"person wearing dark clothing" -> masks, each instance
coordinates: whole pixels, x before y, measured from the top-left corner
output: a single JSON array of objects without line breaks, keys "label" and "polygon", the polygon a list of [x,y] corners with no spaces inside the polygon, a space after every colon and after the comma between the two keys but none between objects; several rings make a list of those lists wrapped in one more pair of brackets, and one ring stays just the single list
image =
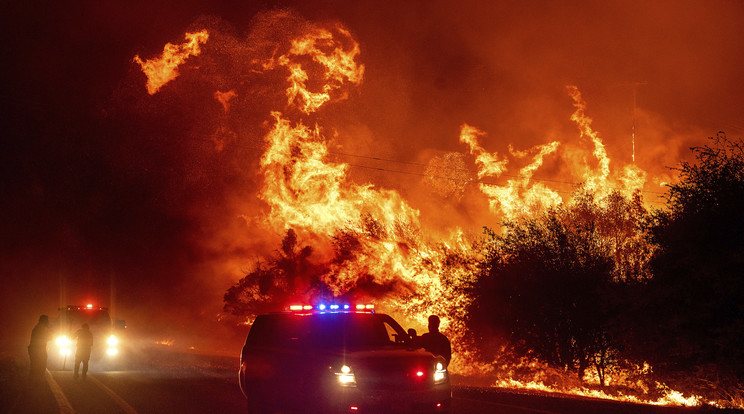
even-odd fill
[{"label": "person wearing dark clothing", "polygon": [[78,377],[78,373],[81,362],[82,364],[82,378],[85,379],[87,375],[90,356],[93,343],[93,337],[90,331],[88,324],[83,324],[82,327],[75,332],[75,337],[77,337],[77,342],[75,358],[74,377],[76,380]]},{"label": "person wearing dark clothing", "polygon": [[48,354],[47,353],[47,343],[50,339],[51,333],[49,325],[49,320],[47,315],[41,315],[38,322],[32,330],[30,342],[28,349],[30,360],[30,372],[29,377],[35,379],[42,378],[46,370]]},{"label": "person wearing dark clothing", "polygon": [[428,317],[428,326],[429,332],[420,336],[420,345],[428,351],[436,355],[439,355],[445,358],[447,364],[449,364],[451,357],[451,346],[450,342],[446,336],[439,332],[440,318],[434,314]]}]

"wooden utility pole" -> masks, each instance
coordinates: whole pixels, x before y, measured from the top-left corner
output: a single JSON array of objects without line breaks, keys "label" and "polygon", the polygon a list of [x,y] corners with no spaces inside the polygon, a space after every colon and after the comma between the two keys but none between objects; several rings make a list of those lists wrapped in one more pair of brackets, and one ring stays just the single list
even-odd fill
[{"label": "wooden utility pole", "polygon": [[635,149],[636,127],[636,119],[637,97],[637,90],[639,86],[648,84],[648,81],[638,81],[632,82],[619,84],[610,86],[610,88],[619,87],[625,87],[627,86],[632,87],[633,97],[633,103],[632,126],[632,162],[635,163]]}]

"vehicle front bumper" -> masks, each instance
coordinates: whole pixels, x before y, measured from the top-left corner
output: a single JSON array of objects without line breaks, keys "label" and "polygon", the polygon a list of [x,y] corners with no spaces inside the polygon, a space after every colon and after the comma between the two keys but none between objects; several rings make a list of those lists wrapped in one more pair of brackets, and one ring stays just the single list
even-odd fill
[{"label": "vehicle front bumper", "polygon": [[335,412],[348,413],[429,413],[446,412],[449,408],[451,397],[451,389],[449,384],[440,384],[427,389],[411,390],[392,390],[388,389],[368,390],[353,387],[347,388],[342,388],[328,394],[329,403]]}]

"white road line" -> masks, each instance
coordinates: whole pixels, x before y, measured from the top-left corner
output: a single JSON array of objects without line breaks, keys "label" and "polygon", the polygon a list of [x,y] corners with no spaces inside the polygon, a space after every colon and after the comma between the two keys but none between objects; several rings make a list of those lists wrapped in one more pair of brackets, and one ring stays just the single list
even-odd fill
[{"label": "white road line", "polygon": [[92,376],[88,375],[87,379],[91,381],[105,392],[114,400],[125,413],[130,414],[137,414],[137,411],[111,389]]},{"label": "white road line", "polygon": [[60,387],[57,383],[53,378],[48,369],[45,373],[45,378],[54,396],[58,406],[60,414],[74,414],[76,413],[67,399],[65,395],[62,391]]},{"label": "white road line", "polygon": [[474,399],[457,397],[453,397],[453,400],[461,400],[480,403],[484,404],[504,407],[530,412],[545,414],[562,414],[558,412],[542,410],[523,407],[512,405]]}]

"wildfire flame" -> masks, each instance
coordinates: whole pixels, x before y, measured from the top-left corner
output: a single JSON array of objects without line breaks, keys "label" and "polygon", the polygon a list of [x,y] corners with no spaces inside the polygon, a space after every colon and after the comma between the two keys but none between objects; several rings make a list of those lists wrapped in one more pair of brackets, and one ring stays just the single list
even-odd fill
[{"label": "wildfire flame", "polygon": [[201,51],[200,45],[207,42],[209,35],[206,29],[195,33],[185,33],[186,42],[180,45],[175,45],[171,43],[167,43],[164,48],[162,55],[158,58],[149,59],[144,61],[137,55],[132,60],[140,65],[148,80],[146,86],[149,94],[152,95],[159,91],[159,89],[167,83],[175,79],[178,75],[178,67],[185,62],[188,57],[200,55]]},{"label": "wildfire flame", "polygon": [[[541,208],[554,206],[562,202],[562,198],[558,194],[539,182],[530,184],[533,173],[542,165],[544,157],[555,152],[559,145],[557,140],[548,144],[535,146],[532,150],[522,151],[514,150],[510,145],[509,149],[512,156],[516,158],[527,158],[530,153],[536,152],[531,163],[520,169],[517,176],[508,180],[506,185],[499,185],[480,182],[478,187],[488,198],[491,211],[495,213],[501,213],[506,218],[512,220],[524,215],[528,211],[540,210]],[[476,163],[478,167],[477,175],[479,179],[489,177],[498,178],[507,170],[508,159],[500,159],[496,153],[489,153],[478,143],[478,137],[487,135],[473,126],[466,125],[461,126],[460,141],[467,144],[470,148],[470,153],[476,157]]]},{"label": "wildfire flame", "polygon": [[[479,189],[488,199],[490,208],[493,213],[511,220],[555,206],[565,201],[557,191],[540,182],[532,179],[534,174],[543,164],[545,157],[556,154],[561,143],[555,141],[521,151],[509,146],[509,152],[512,158],[518,160],[528,158],[531,154],[535,154],[529,164],[521,168],[516,174],[507,174],[509,159],[496,153],[489,153],[479,142],[487,133],[465,123],[461,128],[460,141],[469,147],[470,154],[475,157]],[[594,146],[591,154],[596,160],[596,165],[592,166],[587,161],[585,150],[581,148],[567,148],[563,154],[563,159],[576,174],[576,181],[583,182],[585,188],[600,197],[604,197],[614,190],[619,190],[628,197],[638,190],[642,190],[645,183],[646,175],[644,171],[632,164],[624,166],[615,179],[611,174],[610,160],[604,145],[598,133],[591,128],[592,119],[586,114],[586,105],[577,86],[568,86],[567,89],[576,109],[570,118],[578,126],[581,138],[587,139]],[[484,179],[495,179],[502,177],[509,177],[503,186],[484,181]]]},{"label": "wildfire flame", "polygon": [[[477,366],[463,338],[465,314],[470,298],[455,293],[475,277],[478,256],[470,239],[462,229],[454,227],[445,232],[451,235],[436,242],[427,240],[420,221],[420,211],[408,203],[397,191],[377,188],[370,183],[358,184],[346,179],[350,165],[329,160],[328,144],[321,126],[308,126],[302,116],[318,112],[329,102],[348,98],[348,87],[361,85],[365,67],[359,63],[360,47],[348,30],[338,24],[328,29],[311,24],[306,32],[291,41],[286,53],[265,60],[259,65],[263,71],[287,70],[285,95],[288,109],[271,111],[271,129],[264,137],[265,148],[259,164],[263,183],[258,197],[268,206],[262,225],[278,236],[291,229],[313,242],[320,257],[332,250],[332,239],[343,232],[355,234],[359,243],[353,260],[330,264],[324,283],[334,295],[341,295],[358,286],[362,274],[383,285],[396,281],[401,288],[386,292],[379,305],[423,327],[428,314],[448,315],[442,321],[442,329],[448,333],[457,350],[450,367],[453,372],[486,374],[497,370],[496,363]],[[462,188],[474,182],[488,200],[493,216],[511,219],[564,202],[558,192],[534,177],[548,157],[559,158],[589,190],[594,190],[600,197],[617,188],[628,194],[643,188],[647,173],[634,165],[626,165],[613,175],[609,156],[598,133],[593,129],[578,87],[568,86],[575,110],[570,119],[578,125],[580,136],[591,144],[591,151],[554,141],[523,150],[510,147],[508,156],[487,151],[481,142],[488,134],[468,124],[462,124],[459,138],[474,159],[474,172],[461,167],[456,189],[443,188],[449,193],[462,195]],[[143,62],[137,55],[134,59],[148,76],[147,89],[151,95],[178,75],[177,69],[188,57],[198,55],[210,35],[204,31],[186,34],[187,42],[179,46],[167,44],[161,57]],[[539,377],[525,380],[512,373],[494,386],[566,392],[566,388],[547,385]],[[424,182],[437,183],[429,178],[440,164],[455,163],[462,167],[466,161],[464,154],[450,154],[429,164]],[[698,405],[701,400],[669,390],[664,401],[643,401],[658,404]],[[575,394],[634,401],[632,396],[612,396],[577,386],[568,387]],[[227,114],[237,91],[213,93]],[[525,361],[518,367],[545,372],[545,368]],[[509,173],[510,159],[521,166],[516,173]],[[223,149],[222,140],[214,138],[217,150]],[[505,183],[497,184],[496,179],[505,179]],[[157,343],[173,345],[165,340]]]},{"label": "wildfire flame", "polygon": [[293,125],[278,112],[273,112],[275,126],[265,138],[268,146],[261,160],[265,180],[260,196],[272,208],[268,218],[275,229],[281,232],[288,228],[303,229],[319,234],[330,235],[351,223],[358,229],[364,215],[369,214],[381,220],[385,226],[391,226],[397,221],[417,223],[418,211],[412,208],[394,191],[377,190],[371,185],[355,185],[346,182],[347,164],[335,164],[327,161],[328,150],[319,129],[310,129],[301,124]]},{"label": "wildfire flame", "polygon": [[[300,110],[306,114],[317,111],[322,105],[331,100],[331,93],[340,88],[346,81],[359,86],[363,78],[364,66],[357,63],[356,59],[361,52],[358,43],[354,41],[349,32],[341,26],[336,26],[332,31],[315,26],[310,32],[292,41],[292,45],[288,53],[265,63],[262,69],[271,70],[278,66],[284,66],[289,70],[290,74],[288,78],[290,85],[286,90],[289,105],[296,104]],[[305,56],[323,68],[322,85],[320,91],[314,92],[309,89],[307,84],[310,79],[308,71],[301,62]],[[350,48],[345,48],[343,44],[350,44]]]},{"label": "wildfire flame", "polygon": [[585,167],[581,175],[588,190],[595,192],[600,197],[605,196],[613,189],[619,189],[627,195],[642,189],[645,182],[646,172],[631,164],[625,166],[616,180],[611,180],[610,161],[604,144],[596,131],[591,128],[592,119],[586,115],[586,105],[577,86],[570,85],[566,88],[574,102],[575,111],[571,116],[571,120],[575,122],[579,128],[581,137],[589,139],[594,147],[593,154],[597,161],[596,169]]}]

